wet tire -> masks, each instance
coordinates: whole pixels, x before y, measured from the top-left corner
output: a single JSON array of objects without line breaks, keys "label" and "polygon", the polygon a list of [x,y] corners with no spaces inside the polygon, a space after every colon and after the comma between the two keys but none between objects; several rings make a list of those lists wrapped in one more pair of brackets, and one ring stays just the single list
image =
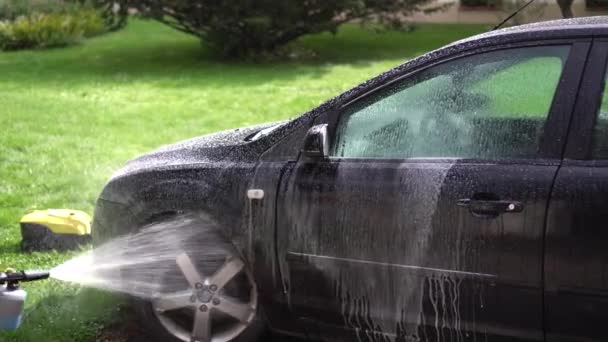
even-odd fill
[{"label": "wet tire", "polygon": [[[214,245],[222,245],[223,254],[217,253],[211,256],[196,252],[202,248],[187,248],[175,257],[174,263],[168,262],[158,267],[159,271],[155,277],[148,280],[159,284],[159,290],[143,298],[133,297],[132,302],[140,325],[148,334],[150,340],[160,342],[196,341],[207,342],[257,342],[265,330],[255,282],[250,270],[235,248],[229,244],[218,235],[213,235]],[[125,278],[138,270],[123,270]],[[210,234],[201,238],[210,240]],[[209,241],[200,241],[202,247]],[[199,246],[196,242],[191,246]]]},{"label": "wet tire", "polygon": [[[154,309],[151,303],[133,298],[133,304],[140,325],[146,332],[147,341],[162,342],[180,342],[184,340],[177,337],[167,330],[158,319],[154,312]],[[266,336],[266,330],[262,320],[256,320],[244,331],[238,336],[229,342],[246,342],[263,341],[260,336]],[[211,340],[212,342],[216,342],[216,340]]]}]

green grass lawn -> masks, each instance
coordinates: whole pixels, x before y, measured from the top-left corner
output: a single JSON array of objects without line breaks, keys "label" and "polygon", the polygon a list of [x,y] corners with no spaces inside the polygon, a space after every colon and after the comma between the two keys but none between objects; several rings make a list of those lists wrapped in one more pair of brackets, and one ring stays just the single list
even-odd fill
[{"label": "green grass lawn", "polygon": [[[71,257],[74,253],[44,253],[22,254],[19,248],[20,237],[18,220],[31,209],[70,208],[92,212],[96,198],[107,178],[127,160],[162,145],[219,130],[294,117],[349,88],[407,59],[461,38],[483,31],[485,27],[477,25],[422,25],[413,33],[371,33],[354,26],[345,26],[336,37],[326,34],[303,38],[294,43],[298,48],[317,51],[318,57],[276,63],[221,62],[195,39],[152,22],[133,20],[125,30],[89,40],[81,45],[64,49],[0,53],[0,268],[50,268]],[[24,286],[29,292],[27,321],[17,333],[0,332],[0,341],[91,341],[103,325],[120,316],[117,299],[110,295],[49,280]]]}]

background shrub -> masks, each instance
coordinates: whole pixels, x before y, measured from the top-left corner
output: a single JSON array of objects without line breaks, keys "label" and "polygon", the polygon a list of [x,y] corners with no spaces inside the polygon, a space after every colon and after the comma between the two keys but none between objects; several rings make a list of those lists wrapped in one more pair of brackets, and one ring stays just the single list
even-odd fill
[{"label": "background shrub", "polygon": [[52,13],[70,13],[85,8],[92,8],[92,4],[90,1],[70,0],[0,0],[0,20],[14,20],[18,17],[25,16],[35,13],[43,13],[47,14]]},{"label": "background shrub", "polygon": [[105,31],[105,24],[99,12],[86,2],[78,2],[54,0],[0,0],[0,50],[12,50],[32,48],[41,48],[63,46],[75,43],[86,37],[96,35]]},{"label": "background shrub", "polygon": [[95,0],[106,8],[121,9],[125,16],[128,8],[136,9],[139,14],[167,24],[176,29],[196,36],[219,49],[224,55],[233,57],[270,52],[303,35],[324,32],[335,32],[342,23],[356,21],[362,24],[370,24],[375,28],[405,29],[409,27],[404,18],[415,12],[430,12],[440,9],[444,5],[437,5],[431,0],[206,0]]}]

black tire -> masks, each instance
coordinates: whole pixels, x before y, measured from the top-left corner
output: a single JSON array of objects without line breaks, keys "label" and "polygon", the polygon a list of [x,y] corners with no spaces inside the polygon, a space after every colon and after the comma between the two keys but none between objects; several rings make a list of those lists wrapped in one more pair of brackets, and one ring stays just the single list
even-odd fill
[{"label": "black tire", "polygon": [[[138,323],[146,332],[149,341],[160,342],[183,342],[174,336],[167,330],[164,327],[155,314],[152,304],[149,301],[133,298],[131,303],[137,315]],[[256,317],[250,326],[235,339],[230,342],[247,342],[266,341],[266,339],[261,337],[267,333],[267,331],[264,320],[262,318],[263,313],[259,304],[258,307]]]}]

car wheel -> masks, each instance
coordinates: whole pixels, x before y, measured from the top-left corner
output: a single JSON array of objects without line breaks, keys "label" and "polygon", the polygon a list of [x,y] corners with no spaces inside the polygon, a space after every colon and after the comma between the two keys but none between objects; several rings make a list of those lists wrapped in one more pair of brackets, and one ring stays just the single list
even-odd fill
[{"label": "car wheel", "polygon": [[222,261],[214,260],[208,261],[184,252],[177,256],[173,269],[169,270],[164,268],[165,274],[161,277],[162,289],[148,300],[136,299],[135,306],[143,325],[152,339],[159,341],[240,342],[257,341],[264,329],[263,319],[261,319],[257,288],[253,276],[243,260],[234,252],[225,256]]}]

